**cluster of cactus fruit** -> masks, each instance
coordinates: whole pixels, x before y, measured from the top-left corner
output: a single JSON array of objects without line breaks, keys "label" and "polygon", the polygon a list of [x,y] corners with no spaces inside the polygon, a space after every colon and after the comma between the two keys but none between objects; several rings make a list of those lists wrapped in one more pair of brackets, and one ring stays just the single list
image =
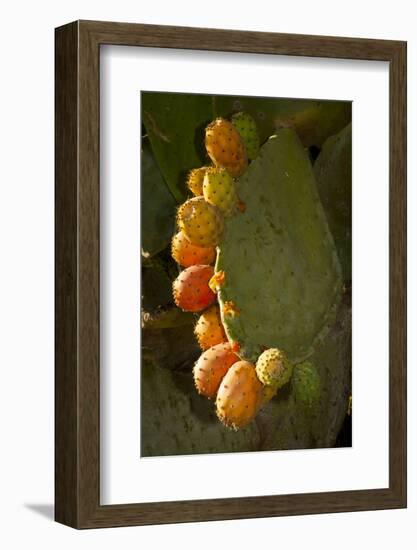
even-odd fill
[{"label": "cluster of cactus fruit", "polygon": [[[222,321],[228,317],[233,318],[241,315],[238,307],[232,300],[219,302],[218,295],[228,273],[213,268],[222,238],[229,219],[245,211],[245,205],[239,198],[238,179],[258,155],[260,146],[255,120],[248,113],[237,113],[229,120],[218,118],[207,126],[205,134],[205,146],[212,165],[193,169],[188,176],[187,185],[193,196],[178,208],[177,217],[178,231],[172,239],[172,256],[182,270],[173,283],[173,294],[176,305],[185,312],[200,313],[195,325],[195,335],[202,350],[202,354],[194,366],[193,372],[195,385],[199,394],[215,401],[217,417],[226,426],[236,430],[250,423],[262,407],[276,395],[280,388],[290,381],[294,369],[284,350],[275,348],[264,349],[255,362],[240,354],[240,344],[228,337]],[[300,379],[298,394],[309,406],[319,397],[319,382],[313,365],[308,365],[296,379]]]}]

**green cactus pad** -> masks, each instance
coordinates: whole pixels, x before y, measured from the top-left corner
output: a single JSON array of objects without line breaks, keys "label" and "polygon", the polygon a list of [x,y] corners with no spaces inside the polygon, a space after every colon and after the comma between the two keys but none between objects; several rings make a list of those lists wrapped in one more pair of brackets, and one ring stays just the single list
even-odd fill
[{"label": "green cactus pad", "polygon": [[146,360],[142,362],[141,415],[141,457],[208,453],[253,451],[259,449],[260,443],[259,433],[254,423],[242,429],[236,433],[226,428],[218,422],[214,411],[213,402],[202,397],[195,391],[193,378],[191,370],[187,373],[170,371],[160,367]]},{"label": "green cactus pad", "polygon": [[203,143],[205,126],[213,117],[212,103],[210,95],[164,93],[158,92],[142,92],[141,96],[142,106],[142,121],[145,126],[155,156],[162,174],[172,194],[178,203],[182,202],[188,195],[185,179],[187,171],[200,166],[205,157]]},{"label": "green cactus pad", "polygon": [[[342,288],[341,270],[336,250],[317,191],[313,172],[308,156],[295,132],[290,129],[282,129],[266,142],[237,185],[237,192],[245,207],[244,212],[236,214],[226,225],[223,239],[219,246],[215,271],[225,271],[225,280],[219,291],[219,301],[222,308],[222,320],[229,339],[239,342],[241,357],[254,362],[263,349],[274,347],[284,350],[292,362],[302,361],[312,353],[316,344],[324,338],[333,319],[340,299]],[[232,302],[239,312],[234,315],[226,314],[223,310],[226,302]]]},{"label": "green cactus pad", "polygon": [[351,280],[351,268],[352,248],[351,227],[352,205],[352,125],[348,124],[342,131],[326,140],[320,153],[314,165],[314,170],[318,189],[332,234],[337,248],[345,280]]},{"label": "green cactus pad", "polygon": [[141,242],[142,254],[146,257],[151,257],[163,250],[169,243],[175,226],[176,203],[160,172],[149,143],[148,139],[143,139],[142,144],[142,161],[141,204],[142,226],[144,230],[142,233],[142,244]]}]

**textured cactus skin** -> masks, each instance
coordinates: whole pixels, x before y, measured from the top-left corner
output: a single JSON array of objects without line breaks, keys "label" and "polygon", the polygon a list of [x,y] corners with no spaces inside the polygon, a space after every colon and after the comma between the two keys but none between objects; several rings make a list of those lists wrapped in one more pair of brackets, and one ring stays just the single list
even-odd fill
[{"label": "textured cactus skin", "polygon": [[261,403],[263,387],[256,375],[255,366],[251,363],[247,361],[238,361],[231,366],[224,377],[221,383],[217,394],[216,403],[216,410],[219,420],[226,426],[237,430],[249,424],[254,418]]},{"label": "textured cactus skin", "polygon": [[234,177],[239,176],[244,172],[247,166],[247,156],[244,143],[240,135],[231,122],[222,118],[217,118],[206,128],[205,141],[206,150],[213,163],[217,166],[223,167]]},{"label": "textured cactus skin", "polygon": [[[237,214],[228,221],[223,238],[219,246],[215,271],[225,271],[225,282],[218,291],[223,323],[229,340],[240,344],[239,356],[254,362],[265,348],[278,348],[283,350],[292,362],[301,361],[311,354],[316,344],[323,338],[334,317],[342,290],[341,270],[335,247],[318,194],[310,161],[295,132],[290,129],[282,129],[264,144],[257,159],[252,162],[238,183],[238,195],[247,207],[244,212]],[[238,315],[225,315],[225,309],[231,302],[238,311]]]},{"label": "textured cactus skin", "polygon": [[203,195],[203,183],[206,172],[209,167],[202,167],[191,170],[189,173],[187,180],[187,186],[194,196],[199,196]]},{"label": "textured cactus skin", "polygon": [[238,200],[233,179],[225,169],[219,168],[211,168],[206,171],[203,184],[203,194],[206,201],[220,209],[225,217],[230,217],[235,210]]},{"label": "textured cactus skin", "polygon": [[313,363],[307,361],[297,365],[294,370],[292,382],[296,403],[309,409],[311,409],[320,402],[321,384],[319,372]]},{"label": "textured cactus skin", "polygon": [[195,197],[188,200],[179,207],[177,214],[177,222],[179,227],[184,233],[190,242],[198,246],[208,247],[217,245],[222,236],[224,227],[224,220],[220,210],[216,207],[206,202],[203,197]]},{"label": "textured cactus skin", "polygon": [[171,245],[171,251],[173,259],[180,265],[184,267],[189,267],[198,264],[204,264],[208,265],[213,263],[216,257],[216,252],[214,247],[202,247],[194,245],[190,242],[182,231],[180,231],[173,237]]},{"label": "textured cactus skin", "polygon": [[259,357],[256,363],[256,372],[259,379],[264,385],[274,387],[278,389],[290,381],[293,367],[283,352],[275,348],[271,348],[264,351]]},{"label": "textured cactus skin", "polygon": [[221,320],[220,313],[220,309],[218,305],[214,304],[201,314],[195,326],[194,331],[200,347],[204,350],[221,343],[227,341],[224,329]]},{"label": "textured cactus skin", "polygon": [[247,155],[249,160],[253,160],[259,154],[260,141],[256,123],[253,117],[248,113],[239,112],[241,113],[235,113],[232,117],[232,122],[241,136],[245,144]]},{"label": "textured cactus skin", "polygon": [[213,402],[199,395],[195,390],[191,372],[179,372],[167,370],[147,361],[142,361],[141,388],[141,456],[162,456],[190,454],[253,451],[260,447],[259,433],[254,423],[236,433],[225,428],[217,419],[213,406]]},{"label": "textured cactus skin", "polygon": [[213,303],[216,297],[208,285],[208,283],[213,274],[213,267],[205,265],[191,266],[180,273],[173,283],[173,294],[176,305],[184,311],[191,312],[197,312],[203,310]]},{"label": "textured cactus skin", "polygon": [[345,280],[351,280],[352,248],[351,228],[352,206],[352,127],[350,123],[338,134],[327,139],[314,165],[314,170],[318,189],[332,234],[333,234]]},{"label": "textured cactus skin", "polygon": [[239,357],[232,351],[229,343],[220,343],[206,350],[200,357],[196,363],[193,370],[194,380],[197,391],[202,395],[209,398],[215,398],[222,380],[229,369],[233,364],[239,361]]}]

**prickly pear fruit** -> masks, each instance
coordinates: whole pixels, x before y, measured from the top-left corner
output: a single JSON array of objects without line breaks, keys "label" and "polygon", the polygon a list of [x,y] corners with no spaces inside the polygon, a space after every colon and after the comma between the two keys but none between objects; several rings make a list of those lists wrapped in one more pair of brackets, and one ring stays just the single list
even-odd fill
[{"label": "prickly pear fruit", "polygon": [[247,154],[243,140],[238,132],[232,123],[222,118],[216,118],[206,129],[205,140],[205,144],[207,152],[214,164],[224,168],[234,177],[240,176],[245,170],[247,166]]},{"label": "prickly pear fruit", "polygon": [[178,208],[177,221],[179,227],[191,243],[203,247],[215,246],[219,243],[224,229],[224,221],[220,210],[216,207],[206,202],[202,196],[198,196],[188,200]]},{"label": "prickly pear fruit", "polygon": [[245,144],[247,155],[249,160],[256,158],[259,152],[260,142],[259,135],[255,121],[251,115],[240,111],[232,116],[232,123],[238,131]]},{"label": "prickly pear fruit", "polygon": [[208,265],[213,263],[216,257],[216,252],[214,247],[202,247],[194,245],[190,242],[182,231],[180,231],[172,238],[171,248],[172,256],[177,263],[184,267],[189,267],[192,265],[203,264]]},{"label": "prickly pear fruit", "polygon": [[201,196],[203,193],[203,182],[206,171],[208,167],[200,167],[202,168],[197,168],[190,171],[188,175],[187,181],[187,185],[191,192],[196,196]]},{"label": "prickly pear fruit", "polygon": [[213,268],[208,265],[195,265],[189,267],[180,273],[173,283],[173,294],[176,305],[184,311],[196,312],[205,309],[215,301],[216,297],[208,285],[208,283],[213,274]]},{"label": "prickly pear fruit", "polygon": [[202,313],[197,322],[194,331],[200,346],[204,350],[223,342],[227,341],[225,333],[221,320],[220,313],[220,309],[218,305],[213,305]]},{"label": "prickly pear fruit", "polygon": [[288,382],[290,380],[293,368],[292,365],[287,358],[284,352],[275,348],[269,348],[262,353],[259,357],[256,364],[256,373],[260,381],[266,386],[270,386],[278,389]]},{"label": "prickly pear fruit", "polygon": [[307,409],[312,409],[318,402],[320,398],[321,388],[320,376],[316,367],[311,362],[307,361],[297,365],[294,369],[292,382],[296,403],[299,404]]},{"label": "prickly pear fruit", "polygon": [[197,391],[202,395],[211,398],[215,397],[223,378],[229,369],[235,362],[239,361],[239,357],[233,352],[229,343],[220,343],[206,350],[200,357],[196,363],[193,370],[194,380]]},{"label": "prickly pear fruit", "polygon": [[233,213],[237,206],[238,200],[233,179],[227,171],[223,168],[211,168],[206,171],[203,183],[203,192],[205,200],[209,203],[219,208],[226,217],[229,217]]},{"label": "prickly pear fruit", "polygon": [[263,387],[256,374],[255,367],[252,363],[245,361],[238,361],[231,366],[224,377],[221,383],[217,394],[216,403],[216,410],[218,418],[223,424],[236,430],[250,423],[256,415],[261,402]]}]

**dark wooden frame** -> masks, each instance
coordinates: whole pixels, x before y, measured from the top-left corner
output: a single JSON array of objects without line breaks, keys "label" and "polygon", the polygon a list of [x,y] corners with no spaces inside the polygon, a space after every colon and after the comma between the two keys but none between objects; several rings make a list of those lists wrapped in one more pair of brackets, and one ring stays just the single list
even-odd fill
[{"label": "dark wooden frame", "polygon": [[[406,42],[190,28],[103,22],[77,21],[56,29],[56,337],[56,424],[55,517],[57,521],[76,528],[90,528],[320,513],[401,508],[406,507]],[[389,487],[380,489],[319,493],[118,505],[100,505],[99,496],[99,153],[99,52],[101,44],[111,44],[266,54],[388,61],[390,74],[390,283],[389,306],[390,310],[389,421]]]}]

